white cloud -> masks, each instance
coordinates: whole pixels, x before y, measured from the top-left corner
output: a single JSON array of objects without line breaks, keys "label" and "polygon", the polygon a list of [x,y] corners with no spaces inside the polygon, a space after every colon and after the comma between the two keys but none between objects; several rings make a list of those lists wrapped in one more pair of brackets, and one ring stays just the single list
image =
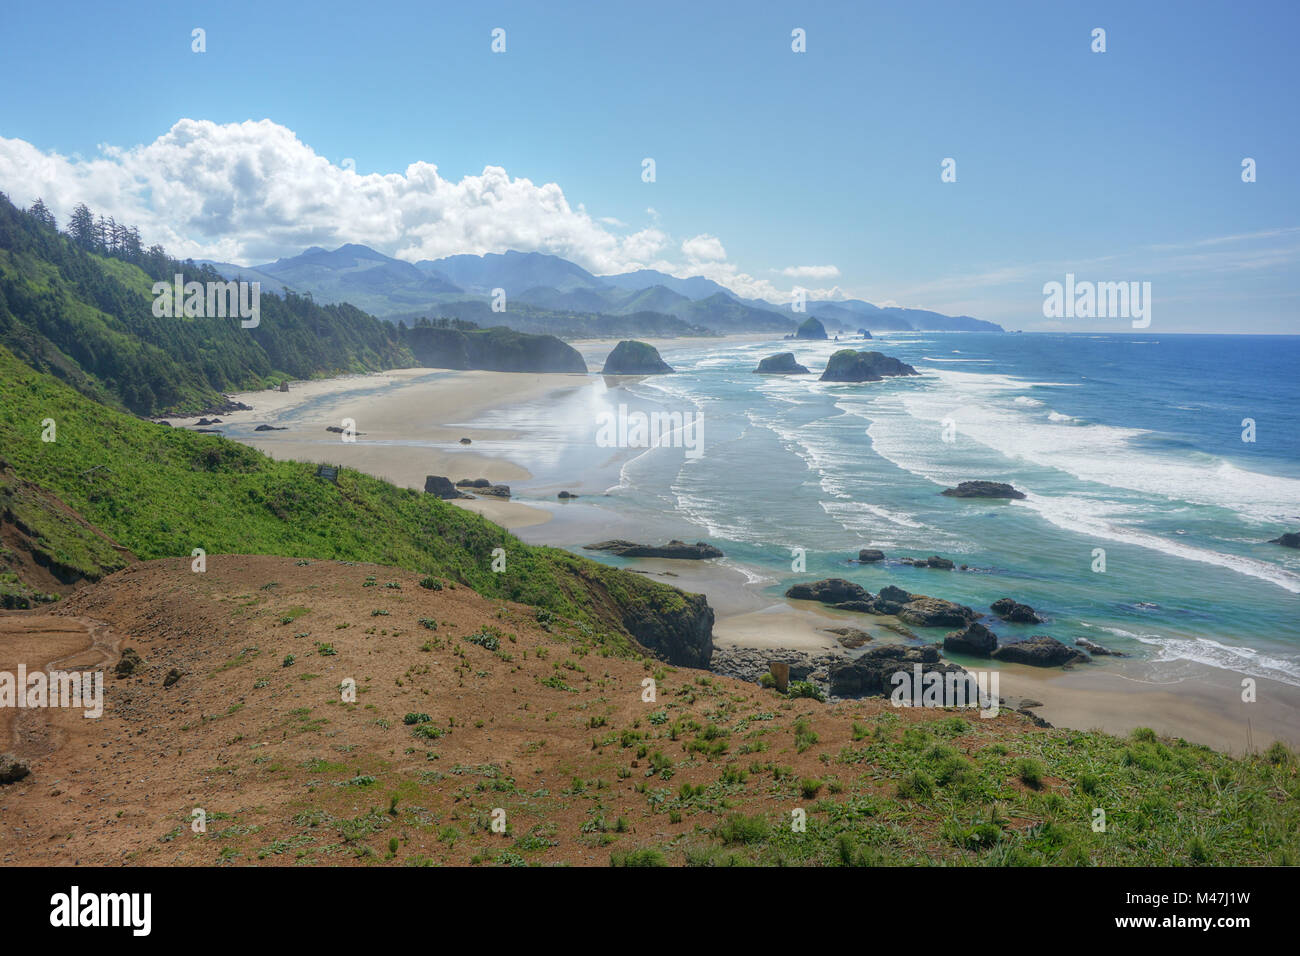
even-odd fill
[{"label": "white cloud", "polygon": [[0,186],[23,206],[40,195],[62,221],[80,201],[96,212],[139,226],[147,242],[161,242],[171,253],[250,264],[297,253],[307,246],[358,242],[407,260],[514,249],[558,254],[597,271],[619,271],[651,265],[670,240],[656,228],[621,236],[578,207],[573,209],[558,184],[537,184],[493,166],[455,182],[442,178],[433,164],[418,161],[399,174],[363,174],[331,163],[299,140],[291,130],[268,120],[228,124],[182,119],[154,142],[127,149],[103,145],[97,158],[85,159],[45,152],[22,140],[0,138]]},{"label": "white cloud", "polygon": [[[743,296],[789,301],[789,292],[754,278],[727,261],[721,239],[705,232],[679,243],[684,262],[671,261],[666,255],[675,242],[653,207],[646,210],[650,225],[632,232],[616,219],[592,217],[581,204],[571,205],[559,185],[514,178],[497,165],[455,181],[443,178],[434,164],[417,161],[400,173],[357,173],[353,164],[335,165],[301,141],[293,131],[269,120],[224,124],[183,118],[153,142],[128,148],[102,145],[96,157],[64,156],[21,140],[0,137],[0,187],[22,206],[41,196],[63,224],[76,204],[83,201],[95,212],[139,227],[145,243],[162,243],[172,255],[249,264],[295,255],[308,246],[334,247],[352,241],[408,261],[465,253],[540,251],[568,258],[599,275],[650,268],[681,276],[704,274]],[[833,293],[811,291],[815,298]]]},{"label": "white cloud", "polygon": [[809,265],[807,266],[794,266],[783,269],[781,274],[789,277],[821,280],[839,277],[840,271],[835,265]]},{"label": "white cloud", "polygon": [[697,262],[719,261],[727,258],[726,252],[721,242],[717,237],[707,234],[701,234],[682,242],[681,249],[690,261]]}]

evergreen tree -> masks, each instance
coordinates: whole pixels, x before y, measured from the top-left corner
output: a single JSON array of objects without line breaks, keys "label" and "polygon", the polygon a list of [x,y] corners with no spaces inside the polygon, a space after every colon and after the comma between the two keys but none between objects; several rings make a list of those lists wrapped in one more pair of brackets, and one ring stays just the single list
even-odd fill
[{"label": "evergreen tree", "polygon": [[41,198],[38,197],[27,212],[37,221],[53,229],[57,228],[56,220],[54,215],[48,208]]},{"label": "evergreen tree", "polygon": [[84,203],[79,203],[74,209],[68,224],[68,235],[79,245],[85,248],[90,248],[94,245],[95,233],[95,222],[93,214]]}]

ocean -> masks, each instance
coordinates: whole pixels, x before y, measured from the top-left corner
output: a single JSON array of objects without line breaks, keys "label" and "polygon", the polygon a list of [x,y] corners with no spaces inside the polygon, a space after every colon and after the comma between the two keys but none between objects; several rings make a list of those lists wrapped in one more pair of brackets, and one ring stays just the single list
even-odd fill
[{"label": "ocean", "polygon": [[[871,341],[679,341],[660,349],[677,374],[632,380],[602,380],[555,400],[491,413],[475,424],[528,431],[527,447],[502,440],[482,449],[525,462],[535,477],[515,490],[557,512],[555,488],[582,489],[582,509],[687,540],[707,539],[727,552],[724,560],[775,601],[790,584],[830,576],[849,578],[873,592],[887,584],[960,602],[983,612],[1001,596],[1030,604],[1049,620],[1033,627],[987,620],[1003,641],[1045,632],[1069,644],[1082,636],[1150,663],[1189,661],[1300,687],[1300,552],[1266,541],[1300,529],[1300,337],[927,332],[886,334]],[[679,447],[613,450],[596,447],[597,417],[619,407],[702,415],[700,455]],[[860,385],[816,381],[832,351],[850,346],[878,350],[912,364],[921,375]],[[1010,482],[1028,496],[1023,502],[944,498],[940,490],[971,478]],[[752,374],[761,357],[789,350],[813,375],[769,376]],[[896,559],[936,554],[968,566],[967,572],[911,568]],[[885,551],[885,563],[864,566],[851,559],[865,546]],[[530,541],[564,534],[561,522],[534,529]],[[596,370],[608,347],[579,346]]]}]

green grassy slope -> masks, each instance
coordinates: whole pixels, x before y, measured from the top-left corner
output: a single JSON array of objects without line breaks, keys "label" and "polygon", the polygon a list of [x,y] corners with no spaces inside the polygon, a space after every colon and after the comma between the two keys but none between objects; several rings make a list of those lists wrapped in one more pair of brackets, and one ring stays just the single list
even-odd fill
[{"label": "green grassy slope", "polygon": [[[262,453],[223,438],[155,425],[93,402],[47,374],[35,372],[6,350],[0,350],[0,453],[20,476],[41,485],[142,559],[190,554],[197,547],[209,553],[252,553],[376,562],[407,568],[468,585],[485,596],[507,598],[546,609],[600,632],[612,647],[631,651],[630,636],[679,663],[707,665],[712,614],[704,599],[556,549],[527,546],[496,525],[440,500],[351,470],[341,470],[337,485],[315,477],[313,464],[273,461]],[[506,550],[506,571],[496,574],[491,568],[494,548]],[[56,422],[56,442],[41,441],[43,419]]]}]

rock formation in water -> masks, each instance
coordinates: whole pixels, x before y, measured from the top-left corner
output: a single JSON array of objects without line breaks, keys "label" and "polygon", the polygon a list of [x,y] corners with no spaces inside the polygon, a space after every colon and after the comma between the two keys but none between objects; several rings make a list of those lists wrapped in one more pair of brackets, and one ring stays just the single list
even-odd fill
[{"label": "rock formation in water", "polygon": [[810,370],[795,361],[794,352],[784,352],[771,355],[761,360],[758,366],[754,371],[755,374],[808,374]]},{"label": "rock formation in water", "polygon": [[874,351],[859,351],[851,349],[845,349],[836,352],[831,356],[820,380],[835,382],[866,382],[879,381],[886,377],[919,375],[913,367],[896,359]]},{"label": "rock formation in water", "polygon": [[675,539],[662,546],[640,544],[619,539],[584,545],[584,549],[608,552],[621,557],[642,558],[706,559],[725,556],[721,550],[702,541],[691,545]]},{"label": "rock formation in water", "polygon": [[1025,499],[1026,495],[1015,489],[1011,484],[982,480],[960,482],[955,488],[948,488],[941,492],[943,496],[962,498]]},{"label": "rock formation in water", "polygon": [[991,609],[998,617],[1013,623],[1023,623],[1034,624],[1043,623],[1044,619],[1030,606],[1015,601],[1007,596],[992,603]]},{"label": "rock formation in water", "polygon": [[671,373],[675,370],[662,360],[656,348],[646,343],[632,340],[625,340],[619,342],[606,359],[601,373],[608,375],[634,375]]},{"label": "rock formation in water", "polygon": [[992,652],[992,657],[1000,661],[1025,664],[1038,667],[1050,667],[1090,661],[1089,657],[1082,652],[1069,647],[1054,638],[1044,635],[1036,635],[1024,641],[1001,645]]},{"label": "rock formation in water", "polygon": [[829,338],[822,322],[816,318],[810,317],[799,326],[794,335],[794,339],[815,340],[825,340]]}]

